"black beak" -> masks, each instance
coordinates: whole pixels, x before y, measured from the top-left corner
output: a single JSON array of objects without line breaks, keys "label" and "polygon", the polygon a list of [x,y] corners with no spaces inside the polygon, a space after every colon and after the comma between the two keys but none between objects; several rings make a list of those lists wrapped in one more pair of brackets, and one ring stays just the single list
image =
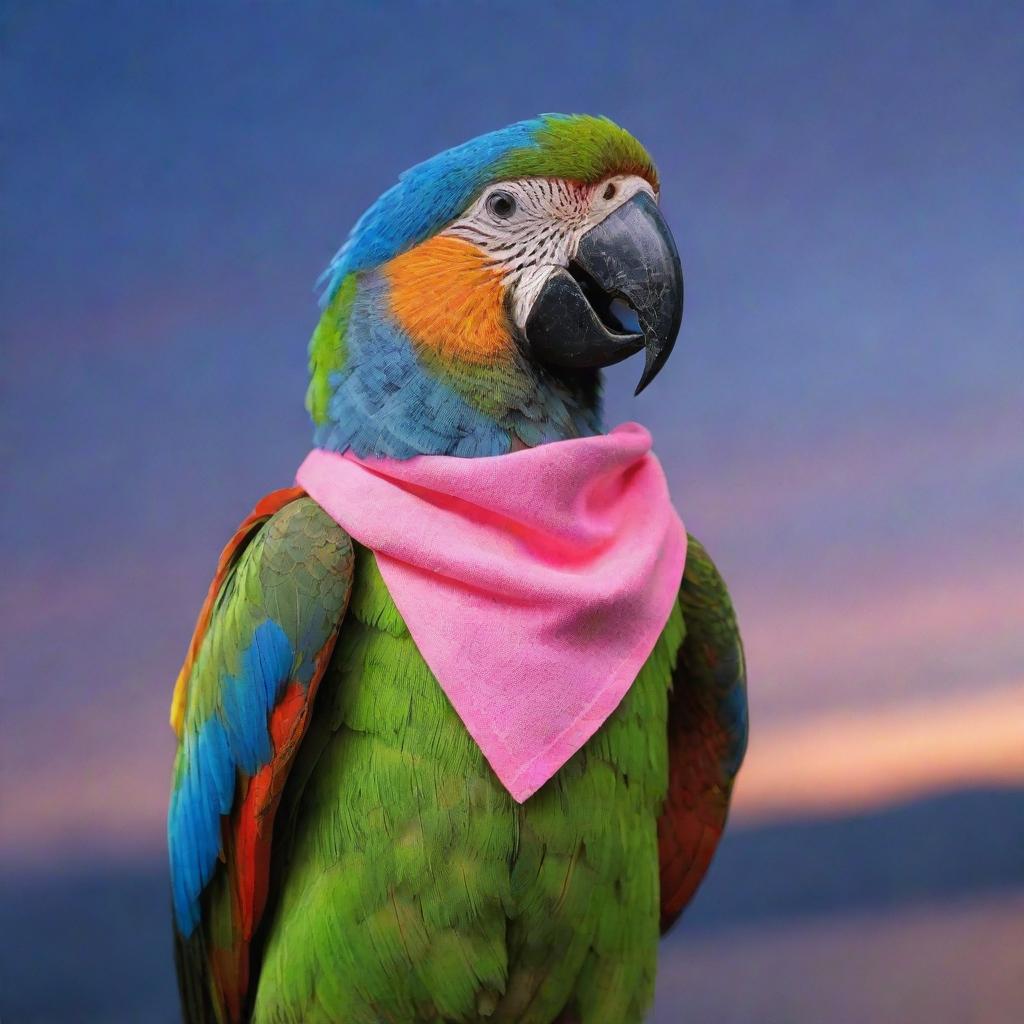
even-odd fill
[{"label": "black beak", "polygon": [[683,317],[683,272],[674,240],[652,196],[641,191],[583,236],[574,259],[567,269],[559,269],[549,278],[537,298],[527,320],[525,332],[533,354],[540,362],[554,367],[582,369],[609,366],[645,348],[647,360],[635,394],[639,394],[657,374],[670,355]]}]

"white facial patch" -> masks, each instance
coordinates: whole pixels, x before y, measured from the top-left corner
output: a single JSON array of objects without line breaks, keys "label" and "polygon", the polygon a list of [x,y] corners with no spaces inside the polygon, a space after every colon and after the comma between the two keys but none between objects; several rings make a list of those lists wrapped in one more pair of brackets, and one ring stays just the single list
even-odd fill
[{"label": "white facial patch", "polygon": [[559,268],[566,268],[575,255],[581,238],[616,209],[642,190],[656,198],[653,188],[644,178],[633,174],[609,177],[595,185],[584,185],[559,179],[529,178],[499,182],[488,187],[460,219],[447,227],[441,234],[464,239],[488,253],[493,263],[503,274],[506,291],[510,294],[512,317],[522,331],[535,300],[549,277]]}]

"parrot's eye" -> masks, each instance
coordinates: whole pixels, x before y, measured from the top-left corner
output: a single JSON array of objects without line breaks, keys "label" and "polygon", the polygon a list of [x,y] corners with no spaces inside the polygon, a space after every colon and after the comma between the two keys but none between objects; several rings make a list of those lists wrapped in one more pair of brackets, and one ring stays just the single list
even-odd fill
[{"label": "parrot's eye", "polygon": [[495,191],[488,196],[486,203],[487,210],[494,217],[500,220],[507,220],[515,213],[517,206],[514,196],[505,191]]},{"label": "parrot's eye", "polygon": [[609,182],[604,190],[603,197],[606,200],[611,200],[615,195],[617,190],[615,183]]}]

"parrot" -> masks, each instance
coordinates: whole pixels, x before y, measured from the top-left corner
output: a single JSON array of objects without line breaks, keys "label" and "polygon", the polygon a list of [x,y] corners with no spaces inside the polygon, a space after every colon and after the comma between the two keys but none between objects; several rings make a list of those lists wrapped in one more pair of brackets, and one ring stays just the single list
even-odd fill
[{"label": "parrot", "polygon": [[[614,711],[552,778],[521,803],[506,790],[434,677],[389,591],[373,551],[358,542],[300,487],[285,487],[260,500],[223,549],[174,690],[170,721],[177,741],[167,821],[174,953],[183,1018],[189,1024],[506,1024],[627,1024],[643,1020],[653,1000],[659,941],[694,895],[720,841],[748,737],[746,664],[730,593],[706,549],[690,535],[677,595],[657,641]],[[681,325],[684,281],[675,242],[659,206],[660,182],[651,156],[635,137],[604,116],[544,114],[474,138],[410,168],[363,213],[322,276],[321,316],[309,343],[307,405],[317,449],[397,460],[439,455],[474,461],[602,433],[602,369],[643,351],[639,393],[663,368]]]}]

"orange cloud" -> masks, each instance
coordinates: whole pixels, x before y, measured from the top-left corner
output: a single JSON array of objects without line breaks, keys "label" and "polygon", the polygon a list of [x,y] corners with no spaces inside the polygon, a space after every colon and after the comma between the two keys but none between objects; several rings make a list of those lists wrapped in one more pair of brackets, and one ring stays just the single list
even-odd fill
[{"label": "orange cloud", "polygon": [[920,699],[885,711],[830,712],[796,723],[753,729],[750,751],[735,791],[734,812],[739,820],[765,819],[794,814],[841,813],[964,784],[1024,783],[1024,683],[1024,679],[976,696],[946,698],[942,701]]}]

